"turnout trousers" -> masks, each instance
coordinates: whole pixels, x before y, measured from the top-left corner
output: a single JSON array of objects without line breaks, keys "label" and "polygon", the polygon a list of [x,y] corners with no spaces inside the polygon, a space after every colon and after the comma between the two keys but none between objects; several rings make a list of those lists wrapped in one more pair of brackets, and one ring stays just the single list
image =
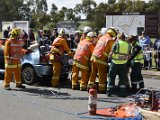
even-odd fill
[{"label": "turnout trousers", "polygon": [[4,84],[4,87],[10,87],[10,83],[12,80],[12,74],[14,77],[14,81],[15,79],[16,86],[21,86],[22,85],[21,76],[21,67],[16,67],[18,68],[5,68]]},{"label": "turnout trousers", "polygon": [[61,65],[62,67],[61,62],[54,62],[53,60],[52,65],[53,69],[53,73],[52,77],[51,84],[53,87],[57,87],[59,84],[60,75],[61,69]]},{"label": "turnout trousers", "polygon": [[107,77],[107,66],[96,62],[91,62],[91,72],[88,85],[93,85],[95,82],[95,80],[98,72],[98,77],[99,81],[98,88],[99,92],[103,92],[106,91],[106,87]]},{"label": "turnout trousers", "polygon": [[72,89],[75,89],[77,87],[78,83],[78,80],[79,70],[81,73],[80,88],[80,90],[86,90],[87,88],[88,81],[89,77],[89,70],[86,70],[79,67],[75,64],[74,63],[72,70],[73,74],[72,72]]}]

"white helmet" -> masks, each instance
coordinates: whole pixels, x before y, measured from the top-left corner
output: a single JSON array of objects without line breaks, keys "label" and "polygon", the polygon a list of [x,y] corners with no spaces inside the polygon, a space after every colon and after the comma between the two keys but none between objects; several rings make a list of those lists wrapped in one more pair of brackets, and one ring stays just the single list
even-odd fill
[{"label": "white helmet", "polygon": [[92,37],[90,38],[97,36],[93,33],[95,32],[88,32],[87,35],[87,37]]},{"label": "white helmet", "polygon": [[86,33],[87,33],[91,31],[93,29],[91,27],[87,26],[85,26],[83,30],[85,34]]},{"label": "white helmet", "polygon": [[65,29],[61,29],[59,33],[60,34],[65,34]]},{"label": "white helmet", "polygon": [[104,35],[106,34],[108,29],[104,27],[102,28],[101,28],[100,32],[103,36]]}]

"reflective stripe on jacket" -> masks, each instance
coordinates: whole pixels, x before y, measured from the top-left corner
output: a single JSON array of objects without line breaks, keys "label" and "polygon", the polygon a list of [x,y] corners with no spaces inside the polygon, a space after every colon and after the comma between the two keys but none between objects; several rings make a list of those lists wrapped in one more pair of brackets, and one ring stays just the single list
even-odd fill
[{"label": "reflective stripe on jacket", "polygon": [[129,56],[130,50],[130,46],[127,42],[122,40],[118,40],[115,44],[116,46],[116,50],[113,54],[112,57],[112,61],[116,64],[125,64],[127,61]]},{"label": "reflective stripe on jacket", "polygon": [[80,68],[85,70],[89,70],[89,66],[83,65],[79,63],[76,61],[74,61],[73,65],[75,65]]},{"label": "reflective stripe on jacket", "polygon": [[21,66],[21,64],[15,65],[11,65],[5,64],[5,68],[20,68]]},{"label": "reflective stripe on jacket", "polygon": [[22,50],[22,45],[20,41],[11,41],[11,44],[9,45],[11,45],[9,58],[12,59],[21,59],[23,55]]},{"label": "reflective stripe on jacket", "polygon": [[91,61],[107,66],[108,65],[106,61],[105,63],[104,60],[99,59],[93,55],[92,54]]}]

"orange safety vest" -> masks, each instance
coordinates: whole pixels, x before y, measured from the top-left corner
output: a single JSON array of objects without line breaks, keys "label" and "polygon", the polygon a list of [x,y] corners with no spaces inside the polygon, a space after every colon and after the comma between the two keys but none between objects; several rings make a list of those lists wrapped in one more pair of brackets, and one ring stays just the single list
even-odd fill
[{"label": "orange safety vest", "polygon": [[10,59],[21,59],[23,54],[22,51],[22,45],[21,41],[11,41],[11,46],[10,53],[9,57],[10,55]]},{"label": "orange safety vest", "polygon": [[98,58],[102,56],[103,54],[104,56],[103,52],[104,53],[106,46],[107,46],[108,40],[112,39],[111,38],[107,36],[102,36],[98,41],[93,52],[93,55]]},{"label": "orange safety vest", "polygon": [[86,40],[82,40],[82,42],[81,40],[77,48],[76,52],[74,56],[74,60],[83,64],[85,60],[86,61],[87,61],[91,58],[89,57],[91,54],[89,51],[89,46],[93,44],[92,43]]}]

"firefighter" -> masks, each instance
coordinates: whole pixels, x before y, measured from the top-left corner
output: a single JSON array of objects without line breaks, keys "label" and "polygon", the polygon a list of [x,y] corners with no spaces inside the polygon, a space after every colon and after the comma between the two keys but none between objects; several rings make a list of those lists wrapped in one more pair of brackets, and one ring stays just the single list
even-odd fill
[{"label": "firefighter", "polygon": [[81,72],[81,77],[80,86],[80,90],[83,91],[87,89],[87,87],[89,76],[89,63],[91,55],[94,49],[94,41],[93,43],[95,36],[96,35],[92,32],[89,32],[84,40],[80,41],[80,42],[75,53],[74,58],[73,70],[72,79],[72,89],[74,90],[78,88],[78,75],[80,70]]},{"label": "firefighter", "polygon": [[125,35],[123,33],[119,33],[118,36],[118,40],[117,40],[112,48],[112,50],[109,55],[112,59],[111,65],[110,65],[108,77],[107,90],[107,95],[110,96],[112,95],[114,91],[112,90],[114,90],[115,82],[116,75],[119,75],[119,96],[122,97],[126,96],[126,83],[127,75],[126,77],[127,71],[127,61],[128,61],[131,50],[131,48],[128,42],[125,41]]},{"label": "firefighter", "polygon": [[131,80],[132,90],[133,92],[137,92],[138,90],[138,84],[140,88],[144,88],[144,82],[143,77],[141,73],[141,69],[144,63],[144,59],[143,55],[142,48],[138,42],[137,38],[136,37],[136,36],[131,35],[128,40],[129,42],[130,44],[131,42],[132,48],[132,52],[131,56],[129,60],[129,63],[132,63],[131,68],[132,69],[131,72],[130,76]]},{"label": "firefighter", "polygon": [[61,63],[61,58],[65,51],[66,51],[69,56],[73,57],[73,54],[68,46],[66,39],[66,36],[65,31],[66,30],[62,29],[59,34],[57,38],[53,41],[52,46],[50,53],[50,60],[52,61],[53,69],[53,74],[51,82],[51,84],[53,87],[57,87],[59,86],[59,82],[61,69],[62,61]]},{"label": "firefighter", "polygon": [[114,38],[115,38],[117,34],[116,35],[116,30],[113,28],[109,28],[104,36],[101,37],[98,41],[93,52],[91,59],[91,73],[88,84],[88,87],[93,85],[95,82],[95,81],[97,74],[98,71],[99,84],[98,87],[98,92],[101,93],[105,92],[106,90],[107,73],[108,59],[108,55],[111,50],[112,46],[113,45],[115,41]]},{"label": "firefighter", "polygon": [[21,64],[20,60],[23,54],[21,40],[20,42],[19,37],[21,33],[21,29],[15,28],[10,32],[10,37],[5,43],[4,55],[5,61],[5,70],[4,85],[4,89],[9,90],[11,90],[10,85],[10,83],[12,79],[12,72],[14,75],[14,79],[16,83],[16,87],[19,88],[24,88],[26,87],[22,85],[21,76]]},{"label": "firefighter", "polygon": [[92,31],[92,28],[88,26],[85,26],[83,30],[83,33],[80,39],[80,41],[84,40],[87,34],[88,33]]}]

